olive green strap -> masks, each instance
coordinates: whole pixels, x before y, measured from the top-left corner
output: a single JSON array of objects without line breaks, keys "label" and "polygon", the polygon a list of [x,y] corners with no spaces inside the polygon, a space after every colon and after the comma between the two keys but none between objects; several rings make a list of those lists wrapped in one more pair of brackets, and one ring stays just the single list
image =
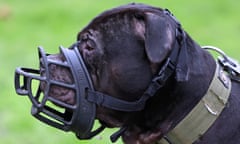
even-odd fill
[{"label": "olive green strap", "polygon": [[[167,134],[168,139],[170,140],[172,144],[191,144],[204,134],[211,126],[218,117],[226,105],[231,89],[231,82],[227,75],[226,74],[219,65],[218,63],[217,66],[214,77],[207,92],[203,98],[185,118],[171,131]],[[165,139],[161,139],[158,143],[159,144],[170,144]]]}]

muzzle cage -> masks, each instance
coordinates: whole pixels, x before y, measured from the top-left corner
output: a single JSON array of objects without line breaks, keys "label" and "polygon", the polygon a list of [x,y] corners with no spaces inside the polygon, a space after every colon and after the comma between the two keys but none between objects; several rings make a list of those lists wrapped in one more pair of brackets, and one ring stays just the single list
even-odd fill
[{"label": "muzzle cage", "polygon": [[[39,47],[39,59],[41,62],[42,67],[44,67],[44,75],[42,75],[40,70],[25,68],[17,68],[15,72],[15,85],[16,93],[20,95],[28,95],[28,96],[32,103],[32,107],[31,114],[38,119],[43,122],[47,124],[62,130],[67,131],[74,131],[79,139],[88,139],[97,134],[104,129],[104,125],[94,131],[91,131],[93,127],[95,118],[96,108],[95,104],[88,102],[85,98],[87,94],[86,90],[93,90],[93,86],[92,84],[86,68],[75,44],[71,49],[60,47],[60,53],[62,53],[65,58],[66,62],[58,62],[47,58],[48,54],[44,52],[43,48]],[[64,88],[73,90],[75,94],[75,104],[68,104],[61,101],[55,98],[51,97],[49,93],[52,86],[56,86]],[[73,83],[66,83],[61,81],[53,80],[50,76],[49,66],[52,64],[63,67],[67,69],[71,72],[73,79]],[[44,84],[44,90],[41,90],[41,85]]]}]

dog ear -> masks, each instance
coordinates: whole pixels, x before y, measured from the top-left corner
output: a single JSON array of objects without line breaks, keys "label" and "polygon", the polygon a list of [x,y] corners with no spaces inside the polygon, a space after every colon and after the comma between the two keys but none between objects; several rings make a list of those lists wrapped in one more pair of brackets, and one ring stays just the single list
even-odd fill
[{"label": "dog ear", "polygon": [[[145,27],[145,47],[147,55],[149,59],[152,63],[161,63],[167,56],[174,46],[173,45],[176,39],[176,30],[175,26],[170,23],[164,16],[155,15],[151,13],[147,13],[146,16]],[[180,52],[181,57],[182,58],[178,60],[178,63],[176,73],[176,77],[177,81],[182,81],[180,82],[187,81],[189,78],[189,69],[187,63],[188,60],[187,53],[186,49]]]},{"label": "dog ear", "polygon": [[149,59],[152,63],[159,63],[163,61],[171,50],[172,45],[174,40],[175,32],[175,30],[173,30],[172,25],[168,22],[164,16],[162,18],[161,16],[150,13],[146,13],[145,22],[145,47],[147,55]]}]

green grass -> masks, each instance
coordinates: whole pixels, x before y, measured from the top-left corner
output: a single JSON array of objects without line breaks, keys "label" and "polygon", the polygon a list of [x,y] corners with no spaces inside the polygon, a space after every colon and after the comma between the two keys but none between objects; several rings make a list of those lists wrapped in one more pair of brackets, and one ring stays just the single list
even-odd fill
[{"label": "green grass", "polygon": [[[58,52],[58,46],[61,45],[67,47],[75,42],[77,33],[93,18],[101,12],[107,9],[123,4],[133,2],[129,0],[114,0],[110,1],[104,0],[61,0],[43,0],[39,1],[27,0],[1,0],[0,3],[0,98],[0,144],[70,144],[74,143],[103,144],[110,143],[108,138],[113,131],[109,129],[99,136],[88,141],[78,141],[72,133],[65,133],[45,125],[33,118],[30,114],[30,109],[31,105],[29,101],[26,97],[21,97],[16,95],[14,89],[14,71],[17,66],[33,67],[37,67],[38,62],[37,55],[37,46],[41,45],[45,47],[46,51],[53,53]],[[240,28],[240,23],[239,19],[240,7],[237,0],[230,0],[226,1],[222,0],[198,0],[194,1],[188,0],[175,1],[159,0],[137,0],[134,2],[139,2],[146,3],[157,6],[170,9],[181,22],[186,31],[201,45],[212,45],[220,47],[228,54],[234,58],[240,59],[240,54],[238,51]],[[122,142],[118,140],[118,144]]]}]

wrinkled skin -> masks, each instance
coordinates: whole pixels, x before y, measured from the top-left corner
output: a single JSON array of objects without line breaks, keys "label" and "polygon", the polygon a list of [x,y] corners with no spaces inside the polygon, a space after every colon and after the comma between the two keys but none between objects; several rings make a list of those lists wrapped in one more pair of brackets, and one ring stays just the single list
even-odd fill
[{"label": "wrinkled skin", "polygon": [[[131,101],[139,99],[144,91],[147,87],[160,68],[162,63],[166,59],[173,47],[175,40],[175,35],[176,23],[170,18],[163,14],[162,10],[140,5],[136,5],[137,8],[126,7],[118,8],[112,11],[107,11],[96,18],[78,34],[78,41],[80,41],[78,48],[86,64],[96,90],[124,100]],[[152,98],[148,101],[144,110],[139,112],[131,112],[131,113],[116,111],[98,106],[97,109],[97,118],[110,127],[119,127],[123,125],[128,125],[128,128],[122,137],[125,144],[153,144],[176,125],[198,102],[207,90],[215,70],[215,60],[204,50],[202,50],[187,34],[186,42],[189,60],[186,63],[189,69],[186,75],[186,80],[180,81],[177,76],[178,72],[169,79],[164,87]],[[218,144],[224,140],[227,141],[228,135],[223,133],[225,127],[220,127],[224,118],[220,117],[214,127],[200,140],[195,144],[201,144],[205,143]],[[74,104],[74,94],[72,91],[57,87],[53,87],[51,96],[70,104]],[[69,82],[72,83],[72,77],[68,70],[51,65],[50,68],[53,79]],[[64,61],[60,53],[59,55],[50,56],[47,58],[59,61]],[[233,113],[238,113],[237,120],[240,121],[240,115],[239,111],[234,112],[230,107],[224,111]],[[238,143],[240,139],[233,136],[234,143]],[[216,129],[222,130],[216,135]],[[236,129],[229,129],[230,134]],[[229,101],[232,102],[235,96]],[[236,134],[240,135],[239,130]],[[237,122],[236,126],[240,126]]]}]

